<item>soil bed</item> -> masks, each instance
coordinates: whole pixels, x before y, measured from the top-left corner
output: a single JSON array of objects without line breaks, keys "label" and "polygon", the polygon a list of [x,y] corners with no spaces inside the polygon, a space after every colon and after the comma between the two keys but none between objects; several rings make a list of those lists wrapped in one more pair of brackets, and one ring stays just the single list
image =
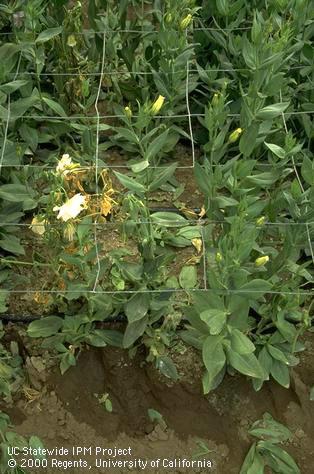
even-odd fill
[{"label": "soil bed", "polygon": [[[150,364],[145,364],[143,355],[138,354],[132,361],[126,352],[111,348],[84,351],[80,356],[76,367],[70,369],[63,378],[55,369],[49,374],[32,371],[29,378],[36,387],[32,400],[19,399],[13,407],[6,409],[18,433],[28,436],[35,434],[42,439],[46,447],[62,446],[70,449],[74,446],[92,447],[92,454],[64,457],[63,460],[85,459],[91,467],[88,471],[95,474],[103,472],[114,473],[130,472],[137,473],[142,469],[104,469],[96,467],[95,447],[131,448],[131,456],[121,456],[121,460],[138,458],[150,460],[158,458],[167,459],[209,459],[213,464],[212,469],[188,469],[180,468],[146,469],[146,472],[158,473],[209,472],[237,474],[252,440],[247,434],[249,427],[267,411],[276,419],[284,423],[294,434],[293,440],[286,448],[299,464],[302,473],[309,474],[314,471],[314,412],[309,397],[309,387],[314,383],[311,369],[314,346],[314,334],[309,334],[306,342],[307,350],[302,356],[300,364],[293,372],[291,389],[287,390],[272,382],[266,384],[262,390],[256,393],[246,379],[240,376],[233,377],[227,376],[219,388],[207,397],[203,396],[200,382],[201,366],[198,355],[191,349],[184,348],[173,355],[181,377],[180,382],[173,384],[156,373]],[[113,406],[112,413],[107,412],[99,401],[99,395],[108,394]],[[148,409],[155,409],[162,415],[164,423],[153,423],[148,416]],[[195,456],[200,450],[198,440],[203,440],[209,451],[206,455]],[[55,467],[39,471],[51,474],[64,471]],[[67,473],[85,472],[83,468],[68,469]],[[102,460],[109,456],[101,456]]]}]

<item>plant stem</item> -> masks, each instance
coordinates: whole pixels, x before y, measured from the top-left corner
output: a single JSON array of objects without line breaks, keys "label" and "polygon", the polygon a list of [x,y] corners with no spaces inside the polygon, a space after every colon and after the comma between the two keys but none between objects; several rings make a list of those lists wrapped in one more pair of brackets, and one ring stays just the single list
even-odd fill
[{"label": "plant stem", "polygon": [[6,259],[1,259],[1,263],[5,263],[22,265],[35,266],[51,266],[51,264],[47,263],[33,262],[29,262]]}]

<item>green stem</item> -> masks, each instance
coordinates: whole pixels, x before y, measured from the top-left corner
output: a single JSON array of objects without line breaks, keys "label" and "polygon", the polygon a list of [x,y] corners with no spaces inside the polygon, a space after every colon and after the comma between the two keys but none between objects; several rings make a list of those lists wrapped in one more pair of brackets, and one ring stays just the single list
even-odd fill
[{"label": "green stem", "polygon": [[5,259],[1,259],[1,263],[5,263],[22,265],[35,266],[51,266],[51,264],[47,263],[33,262],[29,262],[13,260]]}]

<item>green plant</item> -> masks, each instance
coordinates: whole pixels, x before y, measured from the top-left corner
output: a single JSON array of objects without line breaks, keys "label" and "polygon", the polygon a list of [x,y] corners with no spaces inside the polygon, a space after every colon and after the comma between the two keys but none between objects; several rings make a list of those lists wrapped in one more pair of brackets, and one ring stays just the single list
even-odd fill
[{"label": "green plant", "polygon": [[208,292],[196,292],[192,297],[193,305],[184,311],[189,322],[182,334],[184,340],[201,350],[206,372],[203,379],[204,393],[216,388],[222,380],[227,370],[233,374],[234,370],[253,378],[254,389],[260,389],[264,381],[269,379],[270,375],[279,383],[285,387],[289,386],[289,367],[298,363],[298,359],[293,355],[304,347],[298,342],[298,338],[310,325],[309,310],[301,307],[306,301],[306,297],[301,294],[297,297],[301,283],[313,280],[306,268],[309,264],[299,265],[292,258],[299,257],[291,242],[292,235],[288,234],[282,247],[270,246],[267,234],[262,223],[247,223],[245,202],[243,199],[236,215],[227,219],[222,234],[218,225],[209,225],[205,234],[207,244],[207,270]]},{"label": "green plant", "polygon": [[[0,393],[3,397],[5,401],[12,401],[12,395],[18,391],[22,384],[24,379],[24,375],[22,367],[22,359],[19,353],[18,345],[15,341],[11,341],[9,349],[8,350],[3,342],[0,343]],[[3,339],[5,333],[4,332],[2,323],[0,321],[0,339]]]},{"label": "green plant", "polygon": [[[0,445],[1,453],[0,466],[2,474],[26,474],[28,470],[24,470],[25,464],[28,467],[48,467],[45,458],[42,453],[44,449],[42,442],[37,436],[31,436],[28,440],[14,431],[12,431],[12,426],[8,415],[0,410],[0,433],[1,441]],[[23,468],[17,458],[22,453],[24,449],[31,453],[31,457],[22,460]]]},{"label": "green plant", "polygon": [[283,425],[274,420],[269,413],[265,413],[262,419],[255,422],[249,431],[249,434],[260,440],[253,443],[247,455],[240,471],[240,474],[247,474],[254,472],[265,473],[265,469],[270,468],[274,472],[281,474],[299,474],[300,470],[293,459],[279,444],[289,441],[292,437],[291,432]]},{"label": "green plant", "polygon": [[88,315],[81,314],[76,316],[68,316],[63,319],[56,316],[49,316],[33,322],[29,324],[27,331],[28,336],[35,338],[44,338],[42,345],[43,348],[54,350],[56,352],[56,356],[60,361],[60,370],[62,374],[71,366],[76,365],[76,358],[85,345],[90,345],[96,347],[104,347],[109,344],[114,346],[121,347],[122,343],[122,334],[118,331],[102,329],[97,329],[94,322],[98,319]]}]

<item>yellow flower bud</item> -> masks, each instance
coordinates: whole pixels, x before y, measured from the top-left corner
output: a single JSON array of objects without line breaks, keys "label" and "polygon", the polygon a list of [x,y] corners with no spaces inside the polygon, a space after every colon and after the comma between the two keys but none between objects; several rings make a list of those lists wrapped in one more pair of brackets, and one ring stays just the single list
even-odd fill
[{"label": "yellow flower bud", "polygon": [[255,266],[259,267],[265,265],[269,260],[269,256],[265,255],[265,256],[260,257],[255,260]]},{"label": "yellow flower bud", "polygon": [[162,107],[165,99],[166,98],[160,95],[159,96],[156,101],[152,104],[151,109],[151,113],[154,115],[158,113]]},{"label": "yellow flower bud", "polygon": [[266,219],[265,216],[262,216],[256,220],[256,225],[259,226],[263,225]]},{"label": "yellow flower bud", "polygon": [[236,142],[242,133],[244,131],[240,128],[236,128],[229,136],[229,138],[228,143],[232,143]]},{"label": "yellow flower bud", "polygon": [[180,25],[180,29],[182,30],[184,30],[188,27],[191,22],[193,17],[192,18],[192,14],[188,14],[181,22]]},{"label": "yellow flower bud", "polygon": [[217,263],[221,262],[223,258],[220,252],[218,252],[217,251],[216,256],[215,258]]},{"label": "yellow flower bud", "polygon": [[127,107],[124,108],[125,114],[129,119],[132,117],[132,112],[131,108],[127,106]]}]

